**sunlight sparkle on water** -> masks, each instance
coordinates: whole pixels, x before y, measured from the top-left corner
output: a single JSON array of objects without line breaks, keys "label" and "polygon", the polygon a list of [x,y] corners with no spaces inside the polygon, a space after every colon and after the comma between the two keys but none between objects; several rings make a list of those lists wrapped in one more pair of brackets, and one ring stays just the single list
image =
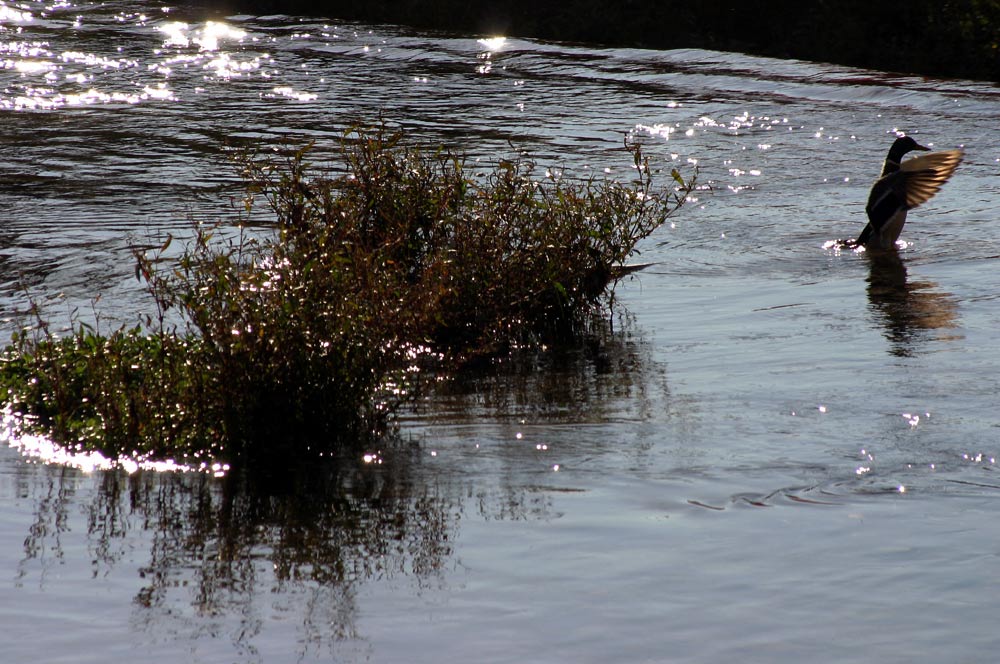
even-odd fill
[{"label": "sunlight sparkle on water", "polygon": [[215,77],[225,80],[240,77],[245,73],[257,69],[260,65],[259,60],[241,61],[234,60],[228,53],[222,53],[205,64],[205,69],[214,70]]},{"label": "sunlight sparkle on water", "polygon": [[125,67],[134,67],[138,65],[137,60],[121,59],[123,58],[115,59],[78,51],[65,51],[59,57],[63,63],[76,65],[86,67],[99,67],[104,70],[116,70]]},{"label": "sunlight sparkle on water", "polygon": [[291,86],[279,86],[272,89],[275,96],[280,96],[299,101],[310,101],[318,99],[318,95],[313,93],[295,91]]},{"label": "sunlight sparkle on water", "polygon": [[650,125],[636,124],[636,130],[645,132],[652,136],[659,136],[666,140],[670,140],[670,135],[676,133],[678,129],[677,125],[669,125],[661,123],[657,123]]},{"label": "sunlight sparkle on water", "polygon": [[165,83],[160,83],[155,87],[146,86],[143,90],[143,94],[144,98],[164,100],[176,100],[171,90],[167,88]]},{"label": "sunlight sparkle on water", "polygon": [[32,21],[32,16],[31,12],[23,11],[4,5],[0,5],[0,31],[3,31],[3,22],[24,23]]},{"label": "sunlight sparkle on water", "polygon": [[997,462],[994,456],[987,456],[981,453],[972,454],[964,453],[962,455],[963,460],[979,464],[984,462],[993,465]]},{"label": "sunlight sparkle on water", "polygon": [[221,40],[240,41],[246,37],[246,32],[229,26],[222,22],[208,21],[202,29],[190,30],[190,23],[175,21],[156,28],[167,36],[162,45],[169,47],[187,48],[193,43],[198,45],[201,51],[217,51]]},{"label": "sunlight sparkle on water", "polygon": [[246,32],[242,30],[233,28],[221,22],[208,21],[202,31],[200,36],[195,38],[194,41],[199,44],[202,50],[213,51],[218,49],[220,40],[225,40],[240,41],[246,37]]},{"label": "sunlight sparkle on water", "polygon": [[0,440],[4,440],[8,446],[16,450],[24,457],[32,461],[75,468],[87,473],[96,471],[123,470],[130,474],[140,471],[169,472],[197,472],[210,474],[217,478],[227,474],[230,469],[229,464],[208,461],[197,463],[179,463],[172,459],[154,460],[137,456],[133,458],[110,459],[95,451],[72,451],[43,436],[21,433],[19,420],[8,407],[0,413]]},{"label": "sunlight sparkle on water", "polygon": [[158,31],[163,33],[167,36],[163,43],[164,46],[173,47],[187,47],[190,43],[190,39],[185,35],[190,25],[184,22],[177,21],[166,24],[157,28]]},{"label": "sunlight sparkle on water", "polygon": [[499,37],[485,38],[477,40],[479,44],[483,46],[488,51],[494,52],[500,50],[505,45],[506,37],[498,36]]},{"label": "sunlight sparkle on water", "polygon": [[53,63],[46,61],[36,61],[22,60],[14,63],[13,68],[17,71],[23,74],[34,74],[48,72],[56,67]]},{"label": "sunlight sparkle on water", "polygon": [[11,100],[0,100],[0,108],[19,110],[49,110],[62,107],[84,106],[100,103],[112,103],[135,104],[147,99],[174,99],[171,92],[163,88],[152,88],[146,87],[142,93],[104,93],[92,88],[84,92],[61,95],[45,96],[52,91],[33,88],[26,89],[27,94],[18,96]]}]

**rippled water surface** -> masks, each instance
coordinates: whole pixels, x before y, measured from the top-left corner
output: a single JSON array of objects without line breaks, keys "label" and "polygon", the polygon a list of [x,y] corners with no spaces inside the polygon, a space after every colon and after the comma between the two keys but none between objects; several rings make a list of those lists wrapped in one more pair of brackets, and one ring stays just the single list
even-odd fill
[{"label": "rippled water surface", "polygon": [[[192,220],[232,215],[239,188],[225,146],[317,139],[317,160],[346,123],[378,117],[486,162],[526,149],[546,168],[629,179],[623,136],[638,137],[661,168],[700,169],[698,197],[643,245],[642,260],[657,263],[619,288],[620,312],[604,341],[461,380],[403,418],[402,433],[413,445],[375,459],[260,477],[86,471],[28,460],[12,447],[0,451],[0,619],[12,636],[3,656],[11,661],[516,662],[607,662],[990,661],[995,657],[1000,490],[997,468],[1000,380],[1000,225],[997,220],[1000,93],[994,86],[703,51],[642,51],[449,36],[286,16],[218,16],[149,4],[25,3],[0,5],[0,308],[7,321],[25,304],[22,285],[56,314],[95,306],[104,318],[128,320],[149,306],[133,279],[128,244],[184,235]],[[898,260],[824,249],[824,243],[860,232],[868,189],[897,130],[937,149],[965,148],[966,160],[938,197],[911,214]]]}]

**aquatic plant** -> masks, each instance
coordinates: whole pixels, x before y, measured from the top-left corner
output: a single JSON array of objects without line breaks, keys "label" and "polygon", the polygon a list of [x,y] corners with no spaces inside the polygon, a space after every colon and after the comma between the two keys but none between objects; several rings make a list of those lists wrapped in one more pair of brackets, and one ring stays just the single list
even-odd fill
[{"label": "aquatic plant", "polygon": [[492,169],[470,169],[465,158],[442,149],[423,151],[383,124],[370,129],[350,129],[339,143],[339,167],[318,168],[307,162],[312,148],[240,153],[238,159],[246,185],[245,218],[258,217],[263,199],[273,231],[250,232],[246,226],[196,225],[192,239],[179,258],[168,258],[169,239],[153,252],[135,248],[136,276],[145,283],[158,312],[142,324],[103,335],[80,322],[68,338],[56,338],[39,315],[31,332],[16,333],[0,364],[0,395],[26,423],[68,445],[81,443],[111,455],[258,457],[261,451],[334,450],[383,430],[387,415],[412,395],[422,367],[445,373],[471,358],[568,340],[585,333],[590,316],[608,310],[621,263],[634,254],[637,245],[681,205],[693,185],[673,170],[671,189],[654,190],[652,170],[638,145],[625,142],[636,171],[630,184],[538,174],[530,159],[502,160]]},{"label": "aquatic plant", "polygon": [[15,333],[0,357],[0,394],[8,409],[18,416],[21,431],[44,434],[74,451],[98,451],[110,458],[155,459],[175,458],[193,466],[208,462],[222,452],[220,427],[213,411],[218,399],[206,397],[216,389],[217,380],[202,361],[201,339],[190,335],[150,333],[141,326],[123,327],[104,335],[87,323],[76,322],[71,334],[58,338],[32,307],[37,325]]}]

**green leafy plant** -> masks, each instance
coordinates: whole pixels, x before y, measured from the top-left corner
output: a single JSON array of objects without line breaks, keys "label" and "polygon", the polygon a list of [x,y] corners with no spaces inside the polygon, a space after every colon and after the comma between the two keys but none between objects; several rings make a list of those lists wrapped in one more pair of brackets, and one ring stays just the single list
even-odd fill
[{"label": "green leafy plant", "polygon": [[693,185],[673,170],[671,189],[655,190],[650,166],[637,145],[626,143],[636,173],[631,184],[536,175],[535,164],[525,159],[502,160],[491,170],[470,169],[465,159],[441,149],[424,152],[384,126],[348,130],[339,144],[340,170],[314,168],[308,161],[312,147],[261,154],[244,151],[237,157],[246,183],[246,216],[259,216],[262,200],[272,230],[199,224],[180,258],[168,259],[169,238],[157,251],[134,250],[137,277],[145,282],[157,310],[140,325],[102,335],[80,323],[67,339],[55,339],[39,315],[33,333],[16,333],[0,368],[0,394],[26,422],[66,445],[81,443],[113,455],[261,457],[262,452],[342,449],[384,429],[387,414],[413,394],[423,367],[444,375],[467,359],[505,353],[520,347],[559,343],[586,333],[588,319],[608,310],[622,263],[636,252],[636,245],[680,206]]}]

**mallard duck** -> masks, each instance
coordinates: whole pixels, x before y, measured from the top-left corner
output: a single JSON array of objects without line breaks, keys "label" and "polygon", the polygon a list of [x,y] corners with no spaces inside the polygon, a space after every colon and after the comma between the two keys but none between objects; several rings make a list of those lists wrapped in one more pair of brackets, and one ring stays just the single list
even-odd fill
[{"label": "mallard duck", "polygon": [[963,158],[963,150],[939,151],[902,161],[903,156],[912,150],[929,151],[927,147],[920,145],[911,137],[905,136],[896,139],[889,150],[881,175],[871,189],[866,208],[869,221],[858,238],[853,244],[871,249],[889,250],[894,248],[905,222],[907,211],[931,199],[951,176]]}]

